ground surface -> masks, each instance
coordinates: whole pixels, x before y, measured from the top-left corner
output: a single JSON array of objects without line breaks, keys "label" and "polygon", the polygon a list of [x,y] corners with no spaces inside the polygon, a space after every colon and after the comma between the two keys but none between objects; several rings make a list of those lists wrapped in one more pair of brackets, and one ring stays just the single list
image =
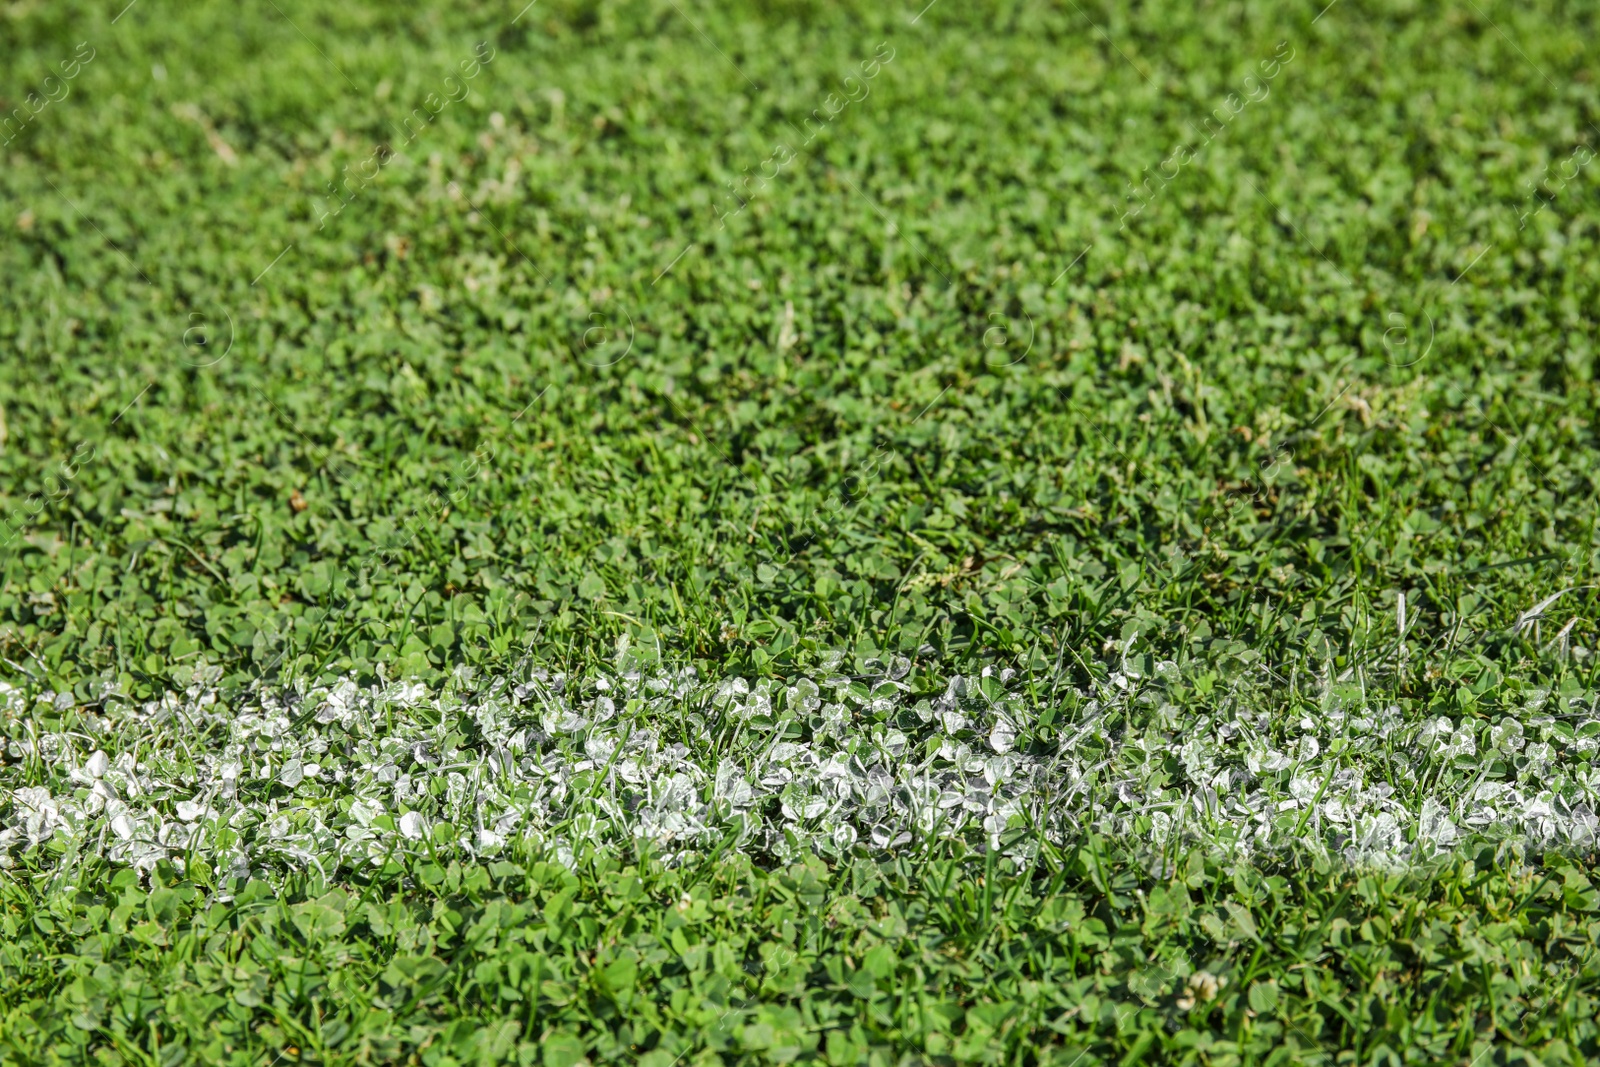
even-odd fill
[{"label": "ground surface", "polygon": [[1579,1062],[1600,1057],[1600,897],[1591,886],[1597,830],[1596,583],[1597,13],[1586,6],[1483,4],[883,6],[653,3],[164,5],[13,5],[0,14],[0,334],[0,716],[0,1062],[164,1063],[789,1062]]}]

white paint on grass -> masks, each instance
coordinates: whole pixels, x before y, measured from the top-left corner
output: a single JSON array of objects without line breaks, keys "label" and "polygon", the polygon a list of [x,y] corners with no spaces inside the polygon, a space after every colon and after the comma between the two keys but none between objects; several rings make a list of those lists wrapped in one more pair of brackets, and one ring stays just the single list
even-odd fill
[{"label": "white paint on grass", "polygon": [[[937,840],[957,839],[1020,865],[1091,830],[1133,846],[1158,864],[1177,847],[1200,846],[1246,858],[1303,847],[1354,863],[1401,864],[1478,836],[1509,838],[1544,849],[1593,846],[1600,773],[1589,766],[1600,741],[1593,694],[1533,694],[1524,707],[1493,722],[1457,715],[1404,716],[1396,705],[1366,704],[1360,687],[1325,685],[1312,713],[1273,714],[1283,699],[1241,681],[1202,711],[1178,691],[1171,663],[1139,679],[1125,661],[1097,691],[1049,701],[1011,671],[912,685],[903,659],[866,678],[826,672],[792,681],[701,680],[693,670],[636,670],[576,680],[542,670],[436,693],[414,684],[257,694],[232,702],[219,699],[213,670],[200,669],[188,690],[138,708],[110,701],[104,714],[72,711],[69,697],[4,690],[5,761],[0,767],[0,866],[28,862],[68,873],[89,853],[142,869],[201,857],[224,875],[314,866],[329,874],[403,853],[491,857],[526,844],[568,861],[584,848],[629,849],[644,841],[669,860],[730,848],[784,861],[802,854],[914,852]],[[1063,722],[1040,728],[1045,706],[1072,709]],[[45,731],[46,717],[70,728]]]}]

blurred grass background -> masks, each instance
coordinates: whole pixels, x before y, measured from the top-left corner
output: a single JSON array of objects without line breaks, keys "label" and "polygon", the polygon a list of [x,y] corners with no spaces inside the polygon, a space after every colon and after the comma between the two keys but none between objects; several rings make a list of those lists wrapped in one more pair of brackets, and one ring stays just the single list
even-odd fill
[{"label": "blurred grass background", "polygon": [[[1594,173],[1573,156],[1594,138],[1593,12],[1567,5],[1340,4],[1326,11],[1256,5],[934,5],[923,13],[868,5],[607,3],[390,7],[323,3],[174,7],[143,0],[131,7],[14,4],[5,10],[0,86],[9,113],[86,41],[94,56],[3,150],[4,507],[0,645],[15,670],[60,688],[150,696],[204,659],[235,679],[505,668],[527,654],[572,666],[610,655],[618,635],[726,670],[784,672],[827,647],[1039,665],[1140,634],[1157,652],[1339,669],[1397,650],[1396,594],[1409,594],[1413,688],[1470,654],[1462,671],[1535,669],[1540,647],[1506,635],[1517,615],[1552,592],[1588,584],[1593,564]],[[481,44],[493,53],[460,99],[403,142]],[[397,153],[334,214],[328,184],[371,169],[374,151]],[[1583,591],[1573,598],[1569,645],[1594,643]],[[804,147],[807,115],[839,113]]]}]

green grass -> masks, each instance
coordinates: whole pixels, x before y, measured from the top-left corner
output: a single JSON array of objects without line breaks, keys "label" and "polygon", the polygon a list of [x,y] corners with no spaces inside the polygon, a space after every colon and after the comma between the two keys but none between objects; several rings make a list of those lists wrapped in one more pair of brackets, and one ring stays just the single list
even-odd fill
[{"label": "green grass", "polygon": [[[738,1059],[855,1062],[1501,1062],[1600,1058],[1595,1009],[1596,617],[1597,99],[1594,9],[1553,3],[1221,5],[682,3],[171,5],[13,5],[0,15],[0,676],[5,682],[0,780],[0,1058],[12,1062],[427,1062]],[[731,817],[712,781],[776,773],[772,746],[872,760],[895,772],[978,776],[966,760],[1011,754],[1038,779],[998,823],[874,843],[866,815],[813,816],[791,781]],[[594,679],[693,668],[699,681],[663,704],[630,690],[608,732],[546,719],[598,706]],[[683,774],[709,827],[638,856],[631,819],[657,812],[669,774]],[[560,788],[522,793],[502,756],[517,730]],[[353,722],[314,719],[343,678],[377,696]],[[474,835],[488,798],[525,816],[501,847]],[[959,724],[927,701],[984,670],[1017,674],[967,691]],[[633,737],[659,762],[630,784],[611,774]],[[771,704],[716,702],[726,679],[743,678]],[[854,676],[816,708],[799,683]],[[301,779],[312,756],[352,777]]]},{"label": "green grass", "polygon": [[738,861],[671,870],[598,856],[575,870],[532,860],[472,868],[425,864],[366,883],[332,888],[311,879],[244,883],[225,904],[185,882],[140,889],[130,871],[49,906],[8,889],[0,960],[7,969],[6,1053],[16,1062],[89,1060],[113,1047],[124,1062],[527,1063],[639,1061],[654,1066],[736,1060],[894,1063],[908,1050],[941,1062],[1335,1062],[1319,1050],[1343,1047],[1355,1062],[1517,1062],[1515,1045],[1535,1046],[1547,1062],[1576,1062],[1596,1044],[1596,892],[1575,868],[1509,872],[1490,852],[1408,875],[1337,873],[1310,864],[1280,873],[1227,872],[1193,854],[1172,883],[1156,886],[1090,845],[1061,857],[1057,875],[1029,885],[950,862],[806,864],[769,871]]}]

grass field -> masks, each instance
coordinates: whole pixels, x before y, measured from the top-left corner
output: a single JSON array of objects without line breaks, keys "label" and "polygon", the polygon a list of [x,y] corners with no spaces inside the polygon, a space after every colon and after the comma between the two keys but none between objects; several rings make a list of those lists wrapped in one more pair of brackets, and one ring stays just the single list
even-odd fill
[{"label": "grass field", "polygon": [[1595,428],[1600,225],[1600,9],[1564,3],[1106,4],[1081,0],[891,6],[785,0],[460,3],[21,3],[0,14],[0,991],[0,1064],[852,1064],[1562,1064],[1600,1061],[1600,678],[1600,461]]}]

